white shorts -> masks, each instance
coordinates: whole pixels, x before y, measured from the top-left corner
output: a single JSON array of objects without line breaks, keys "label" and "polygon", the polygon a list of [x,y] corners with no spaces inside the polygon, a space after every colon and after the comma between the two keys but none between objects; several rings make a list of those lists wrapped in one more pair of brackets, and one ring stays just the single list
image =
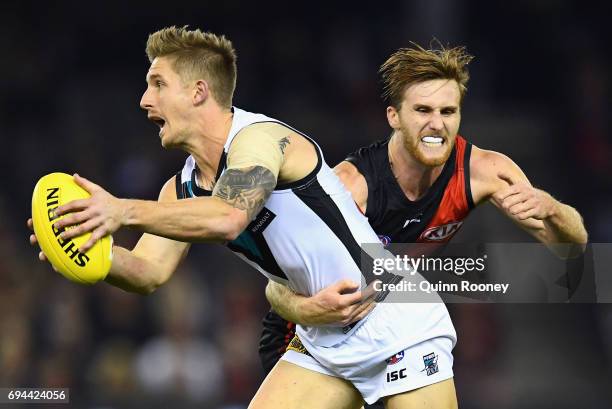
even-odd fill
[{"label": "white shorts", "polygon": [[[397,345],[397,342],[385,342],[383,334],[377,331],[380,327],[380,319],[364,323],[347,339],[331,347],[319,347],[312,345],[304,345],[297,335],[281,359],[320,373],[345,379],[353,384],[360,392],[367,403],[371,404],[383,397],[398,394],[443,381],[453,377],[453,361],[452,350],[456,341],[455,331],[446,312],[449,321],[438,327],[445,329],[432,332],[433,338],[422,340],[406,340],[401,349],[383,355],[377,352],[384,351],[388,345]],[[380,304],[374,311],[394,314]]]}]

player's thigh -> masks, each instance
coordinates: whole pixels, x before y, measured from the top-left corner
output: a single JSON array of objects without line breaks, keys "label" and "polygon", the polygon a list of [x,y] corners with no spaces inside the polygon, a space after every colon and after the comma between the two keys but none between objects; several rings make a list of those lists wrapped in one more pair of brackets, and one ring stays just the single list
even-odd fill
[{"label": "player's thigh", "polygon": [[385,409],[454,409],[458,408],[456,393],[453,378],[450,378],[443,381],[410,391],[391,396],[385,399]]},{"label": "player's thigh", "polygon": [[361,395],[352,384],[344,380],[304,368],[286,361],[280,360],[263,382],[250,404],[248,409],[356,409],[361,407],[363,403]]}]

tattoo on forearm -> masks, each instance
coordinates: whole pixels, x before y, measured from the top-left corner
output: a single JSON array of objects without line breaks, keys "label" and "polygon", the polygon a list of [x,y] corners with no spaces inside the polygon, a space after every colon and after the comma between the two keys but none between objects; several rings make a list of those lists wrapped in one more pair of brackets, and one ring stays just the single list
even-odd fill
[{"label": "tattoo on forearm", "polygon": [[249,220],[253,220],[263,207],[265,202],[269,197],[276,185],[276,178],[271,171],[264,167],[258,166],[240,169],[230,169],[225,171],[218,180],[213,191],[213,195],[218,197],[225,201],[234,207],[246,211]]},{"label": "tattoo on forearm", "polygon": [[289,137],[285,137],[280,140],[279,141],[279,146],[281,150],[281,152],[284,156],[284,152],[286,147],[290,142]]}]

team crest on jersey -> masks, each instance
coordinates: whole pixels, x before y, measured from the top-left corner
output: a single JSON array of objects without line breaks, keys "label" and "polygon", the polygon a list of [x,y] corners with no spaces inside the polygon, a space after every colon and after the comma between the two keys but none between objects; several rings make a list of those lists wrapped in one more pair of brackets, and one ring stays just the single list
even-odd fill
[{"label": "team crest on jersey", "polygon": [[400,351],[393,356],[387,359],[386,362],[389,365],[393,365],[401,361],[404,357],[404,351]]},{"label": "team crest on jersey", "polygon": [[421,238],[431,241],[443,241],[448,239],[454,235],[459,229],[462,226],[463,222],[459,221],[457,222],[453,222],[439,226],[432,227],[423,232]]},{"label": "team crest on jersey", "polygon": [[437,360],[438,362],[438,356],[434,354],[436,353],[431,353],[424,356],[423,355],[423,359],[425,367],[422,371],[426,371],[427,375],[428,376],[432,375],[438,372],[439,370]]},{"label": "team crest on jersey", "polygon": [[385,247],[387,247],[391,242],[392,241],[390,237],[385,235],[378,235],[378,237],[380,241],[383,245]]}]

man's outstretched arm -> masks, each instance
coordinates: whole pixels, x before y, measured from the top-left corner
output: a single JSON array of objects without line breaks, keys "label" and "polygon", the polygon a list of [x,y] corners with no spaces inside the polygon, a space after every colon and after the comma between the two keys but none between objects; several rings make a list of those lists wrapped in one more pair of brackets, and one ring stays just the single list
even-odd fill
[{"label": "man's outstretched arm", "polygon": [[[474,149],[474,157],[470,167],[474,198],[476,203],[488,201],[495,205],[501,212],[561,257],[570,257],[575,256],[582,252],[588,240],[588,235],[580,215],[577,210],[568,205],[562,203],[543,190],[533,187],[521,169],[510,158],[496,152]],[[573,243],[577,246],[566,246]]]},{"label": "man's outstretched arm", "polygon": [[[159,202],[116,198],[99,186],[81,177],[75,177],[76,182],[92,194],[90,198],[74,201],[58,208],[56,212],[60,215],[71,213],[57,222],[55,227],[60,228],[78,225],[62,233],[62,238],[67,239],[88,232],[93,232],[90,240],[79,249],[86,252],[100,238],[113,233],[123,226],[132,227],[151,234],[178,241],[193,242],[226,242],[236,238],[259,212],[275,187],[279,170],[283,161],[283,152],[278,142],[266,134],[243,131],[233,142],[228,155],[228,167],[222,174],[216,184],[211,197],[202,197],[166,202]],[[274,153],[263,158],[253,153],[249,146],[255,145],[261,150]]]},{"label": "man's outstretched arm", "polygon": [[79,251],[87,251],[99,239],[114,232],[123,226],[130,227],[155,235],[178,241],[193,242],[222,242],[232,240],[237,237],[250,221],[249,217],[258,212],[275,185],[275,178],[269,170],[257,168],[237,169],[224,172],[217,183],[219,186],[211,197],[200,197],[161,203],[152,201],[116,198],[99,186],[77,175],[75,181],[92,194],[90,198],[74,201],[57,209],[59,215],[74,212],[56,223],[56,228],[64,228],[76,224],[80,224],[62,233],[62,238],[67,239],[89,232],[93,232],[91,239]]},{"label": "man's outstretched arm", "polygon": [[[111,268],[105,280],[107,282],[126,291],[144,294],[149,294],[169,279],[189,250],[190,244],[144,233],[132,251],[119,246],[113,246],[113,258]],[[162,202],[176,201],[175,178],[173,177],[165,184],[160,193],[158,201]],[[36,236],[32,233],[29,240],[33,246],[38,244]],[[41,251],[38,256],[41,261],[48,261]],[[28,225],[32,230],[32,222],[30,218]]]}]

